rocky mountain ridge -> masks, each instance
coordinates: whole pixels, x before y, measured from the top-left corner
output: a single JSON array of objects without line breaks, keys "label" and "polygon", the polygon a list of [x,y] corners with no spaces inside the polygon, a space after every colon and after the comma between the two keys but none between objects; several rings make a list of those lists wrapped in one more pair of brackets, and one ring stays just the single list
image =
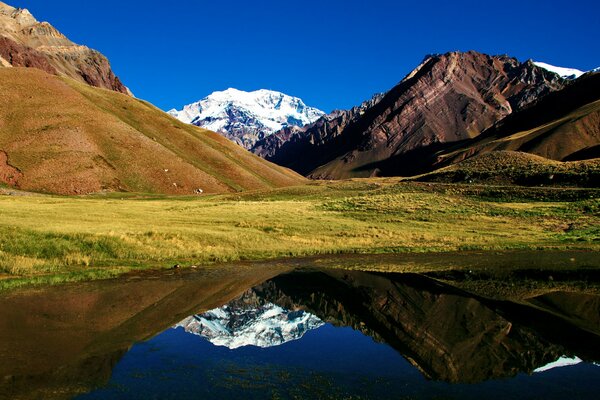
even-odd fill
[{"label": "rocky mountain ridge", "polygon": [[[314,134],[317,138],[334,137],[340,135],[343,131],[344,127],[359,120],[366,111],[374,106],[384,97],[385,93],[374,94],[372,98],[349,110],[336,110],[329,114],[323,116],[313,123],[302,127],[292,126],[285,128],[274,134],[257,141],[251,149],[252,152],[264,158],[281,157],[286,152],[285,148],[294,144],[302,142],[302,138]],[[295,149],[295,153],[302,151]]]},{"label": "rocky mountain ridge", "polygon": [[97,51],[81,45],[76,44],[71,41],[48,22],[39,22],[27,9],[15,8],[0,1],[0,67],[21,67],[36,68],[55,75],[66,76],[93,86],[108,89],[122,93],[132,94],[114,73],[107,58]]},{"label": "rocky mountain ridge", "polygon": [[410,169],[410,155],[414,156],[426,148],[431,152],[438,145],[474,138],[507,116],[528,106],[549,93],[560,90],[569,82],[554,73],[535,65],[532,61],[522,62],[508,56],[492,56],[470,51],[428,56],[420,65],[378,101],[362,111],[358,118],[346,118],[329,129],[323,129],[324,121],[320,120],[293,135],[288,131],[280,131],[270,138],[258,142],[254,148],[255,152],[271,161],[291,168],[304,175],[315,178],[334,178],[364,177],[387,174],[378,164],[386,160],[408,157],[407,168],[399,172],[409,175],[415,172]]}]

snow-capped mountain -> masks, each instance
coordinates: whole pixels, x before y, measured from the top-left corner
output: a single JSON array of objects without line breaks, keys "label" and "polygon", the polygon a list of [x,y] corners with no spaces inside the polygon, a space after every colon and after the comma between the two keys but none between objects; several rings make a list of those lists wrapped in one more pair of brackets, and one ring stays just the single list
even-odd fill
[{"label": "snow-capped mountain", "polygon": [[260,305],[237,302],[212,310],[205,313],[189,317],[177,324],[174,328],[183,327],[186,332],[204,337],[216,346],[224,346],[230,349],[234,349],[245,346],[255,346],[263,348],[277,346],[287,342],[299,339],[308,331],[324,325],[322,321],[314,315],[300,310],[292,311],[270,303]]},{"label": "snow-capped mountain", "polygon": [[539,67],[555,73],[565,79],[577,79],[587,72],[572,68],[557,67],[546,63],[540,62],[534,62],[535,65]]},{"label": "snow-capped mountain", "polygon": [[186,123],[190,123],[222,134],[231,140],[249,149],[253,146],[255,142],[283,128],[290,126],[302,126],[314,122],[325,113],[313,107],[308,107],[301,99],[278,92],[263,89],[251,92],[242,91],[231,88],[224,91],[215,92],[201,100],[186,106],[181,110],[172,110],[168,113]]}]

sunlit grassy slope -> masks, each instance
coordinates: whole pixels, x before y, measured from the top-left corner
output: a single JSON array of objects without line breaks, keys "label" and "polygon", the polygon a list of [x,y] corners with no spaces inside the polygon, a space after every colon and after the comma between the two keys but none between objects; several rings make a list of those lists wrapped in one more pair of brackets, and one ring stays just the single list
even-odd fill
[{"label": "sunlit grassy slope", "polygon": [[447,182],[470,182],[504,184],[516,184],[532,186],[546,185],[561,186],[600,187],[600,158],[580,161],[566,162],[555,161],[532,154],[513,151],[494,151],[492,152],[479,154],[459,163],[413,178],[422,181]]},{"label": "sunlit grassy slope", "polygon": [[182,123],[146,102],[111,91],[92,87],[67,78],[60,78],[35,69],[13,68],[0,68],[0,181],[24,190],[60,194],[83,194],[118,191],[178,194],[192,194],[200,188],[206,193],[221,193],[272,188],[303,183],[304,179],[296,173],[268,162],[248,152],[218,134]]},{"label": "sunlit grassy slope", "polygon": [[[485,201],[483,193],[463,190],[461,186],[401,183],[396,179],[384,179],[328,183],[323,182],[302,186],[243,194],[180,198],[77,198],[34,196],[0,196],[0,272],[4,278],[27,277],[55,277],[60,281],[74,276],[84,279],[111,275],[132,269],[168,267],[176,263],[186,265],[239,260],[249,260],[331,253],[434,252],[485,249],[581,249],[600,250],[600,201],[595,190],[561,189],[559,197],[571,190],[574,201],[547,201],[548,188],[537,201],[527,200],[529,193],[513,195],[510,188],[498,188],[494,196],[502,200],[501,192],[507,194],[503,201]],[[525,189],[534,192],[542,189]]]}]

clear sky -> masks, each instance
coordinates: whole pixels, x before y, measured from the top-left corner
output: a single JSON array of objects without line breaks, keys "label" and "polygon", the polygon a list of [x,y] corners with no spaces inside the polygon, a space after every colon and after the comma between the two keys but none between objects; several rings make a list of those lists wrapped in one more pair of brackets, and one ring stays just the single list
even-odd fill
[{"label": "clear sky", "polygon": [[306,103],[328,112],[336,108],[349,108],[379,92],[388,90],[420,63],[426,54],[472,49],[492,54],[508,54],[523,61],[530,58],[556,65],[588,70],[600,66],[600,1],[527,1],[482,1],[302,0],[228,0],[143,0],[2,0],[12,6],[27,8],[40,20],[49,21],[72,40],[99,50],[109,58],[115,71],[136,96],[148,100],[165,110],[195,101],[215,91],[233,87],[243,90],[272,89],[303,98]]}]

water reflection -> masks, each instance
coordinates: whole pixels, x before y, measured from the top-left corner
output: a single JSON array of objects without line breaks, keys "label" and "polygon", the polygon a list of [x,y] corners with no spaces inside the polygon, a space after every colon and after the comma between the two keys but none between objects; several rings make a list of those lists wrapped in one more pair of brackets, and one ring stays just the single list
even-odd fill
[{"label": "water reflection", "polygon": [[[198,395],[219,398],[211,389],[229,382],[220,395],[251,392],[241,370],[273,390],[303,384],[320,391],[324,388],[343,396],[361,393],[365,396],[385,397],[394,388],[414,386],[412,395],[450,393],[450,386],[439,386],[435,381],[457,384],[486,382],[518,376],[510,382],[528,385],[522,374],[542,375],[572,368],[584,368],[586,376],[599,381],[600,369],[592,364],[600,360],[600,296],[584,292],[544,290],[528,281],[518,299],[493,299],[480,293],[417,274],[390,274],[334,270],[231,267],[222,269],[107,282],[70,285],[65,287],[11,293],[0,298],[0,398],[70,398],[104,386],[84,398],[111,398],[125,389],[144,393],[138,385],[178,382],[173,388],[182,397]],[[460,398],[490,389],[492,382],[460,389]],[[376,379],[386,384],[377,388],[359,382]],[[193,393],[191,380],[203,383]],[[585,396],[578,387],[568,387],[569,391]],[[255,398],[264,398],[265,392],[256,389]],[[329,383],[313,388],[319,378]],[[166,371],[180,371],[164,379]],[[523,295],[528,289],[533,296]]]},{"label": "water reflection", "polygon": [[204,337],[214,345],[235,349],[246,346],[254,346],[264,348],[277,346],[291,341],[300,339],[307,331],[321,327],[325,323],[317,317],[307,312],[300,310],[289,310],[263,300],[253,290],[249,290],[239,298],[221,307],[189,317],[177,324],[176,328],[181,327],[187,332]]}]

